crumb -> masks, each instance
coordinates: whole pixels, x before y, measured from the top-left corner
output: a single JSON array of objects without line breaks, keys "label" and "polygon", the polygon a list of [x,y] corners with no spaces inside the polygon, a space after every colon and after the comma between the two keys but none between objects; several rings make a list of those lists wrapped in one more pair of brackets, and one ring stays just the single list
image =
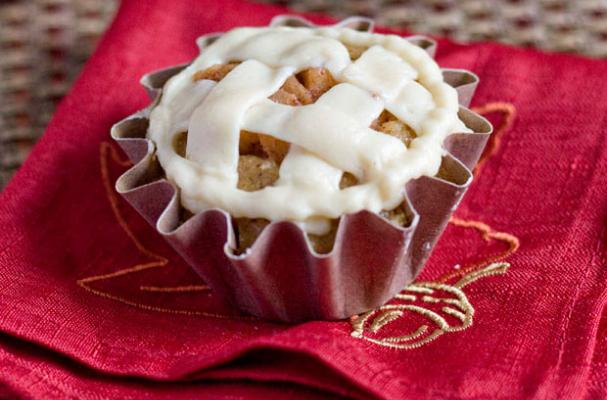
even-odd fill
[{"label": "crumb", "polygon": [[173,146],[175,153],[179,155],[180,156],[185,158],[186,153],[187,139],[188,132],[177,132],[173,137]]},{"label": "crumb", "polygon": [[252,155],[243,155],[239,157],[238,164],[238,181],[237,188],[241,190],[250,191],[256,191],[273,184],[278,178],[278,166],[272,159],[266,159]]},{"label": "crumb", "polygon": [[454,173],[453,169],[448,168],[446,162],[445,164],[444,159],[439,168],[439,170],[435,176],[438,178],[442,179],[449,182],[458,182],[459,179],[457,177]]},{"label": "crumb", "polygon": [[380,212],[380,215],[398,226],[405,227],[410,225],[412,221],[412,216],[405,207],[403,202],[399,206],[392,210],[384,210]]},{"label": "crumb", "polygon": [[340,189],[344,189],[358,184],[358,180],[355,176],[348,172],[344,172],[340,180],[339,187]]},{"label": "crumb", "polygon": [[248,248],[252,246],[265,227],[271,222],[267,220],[259,218],[258,219],[244,218],[234,218],[233,221],[236,233],[237,233],[238,247],[237,249],[239,253],[245,252]]},{"label": "crumb", "polygon": [[331,222],[331,226],[330,231],[323,235],[308,234],[308,237],[315,251],[320,254],[325,254],[329,253],[332,249],[334,245],[339,219],[332,219]]}]

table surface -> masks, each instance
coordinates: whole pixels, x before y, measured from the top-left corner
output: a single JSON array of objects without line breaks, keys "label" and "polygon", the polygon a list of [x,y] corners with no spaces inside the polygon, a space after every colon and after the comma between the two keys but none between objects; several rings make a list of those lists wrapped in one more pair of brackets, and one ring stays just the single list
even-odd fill
[{"label": "table surface", "polygon": [[[42,133],[56,106],[68,89],[111,19],[117,7],[117,0],[27,0],[0,2],[0,190],[5,185],[27,156],[32,146]],[[463,42],[494,40],[507,43],[556,51],[571,52],[597,57],[607,57],[607,0],[374,0],[263,0],[267,3],[279,3],[298,11],[322,12],[340,18],[350,15],[362,15],[374,18],[378,24],[406,29],[414,32],[445,36]]]}]

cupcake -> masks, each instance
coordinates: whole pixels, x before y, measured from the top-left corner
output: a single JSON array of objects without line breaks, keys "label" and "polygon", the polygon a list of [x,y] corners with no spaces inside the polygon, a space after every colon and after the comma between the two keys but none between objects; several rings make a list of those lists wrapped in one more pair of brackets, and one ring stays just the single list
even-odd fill
[{"label": "cupcake", "polygon": [[491,130],[489,123],[466,108],[478,80],[471,72],[440,69],[433,59],[434,42],[421,37],[406,38],[372,33],[372,22],[363,18],[350,18],[334,26],[317,27],[297,17],[276,17],[269,27],[244,27],[199,39],[200,55],[189,64],[150,74],[142,80],[155,99],[151,106],[115,125],[112,134],[136,164],[118,180],[116,188],[143,214],[219,295],[249,314],[277,320],[341,319],[381,306],[415,278],[472,178],[470,169],[476,162]]}]

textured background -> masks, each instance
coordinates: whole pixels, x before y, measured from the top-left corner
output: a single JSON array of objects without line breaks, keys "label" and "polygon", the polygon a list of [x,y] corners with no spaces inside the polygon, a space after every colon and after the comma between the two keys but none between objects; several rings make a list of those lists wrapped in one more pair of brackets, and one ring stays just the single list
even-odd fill
[{"label": "textured background", "polygon": [[[0,1],[0,189],[4,185],[27,156],[31,147],[42,133],[57,103],[66,92],[112,17],[117,6],[116,0],[43,0],[9,1]],[[411,31],[446,36],[459,41],[475,41],[494,40],[524,46],[536,47],[554,51],[575,52],[595,57],[607,57],[607,0],[399,0],[263,0],[269,3],[279,3],[300,11],[324,12],[338,18],[354,14],[374,17],[379,24],[407,29]]]}]

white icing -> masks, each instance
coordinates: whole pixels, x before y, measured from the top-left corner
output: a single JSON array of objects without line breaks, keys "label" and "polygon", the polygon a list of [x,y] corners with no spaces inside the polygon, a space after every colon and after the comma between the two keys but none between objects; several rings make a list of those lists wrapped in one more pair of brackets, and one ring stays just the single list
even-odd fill
[{"label": "white icing", "polygon": [[[402,200],[402,190],[406,182],[423,175],[435,175],[440,165],[445,137],[454,132],[469,131],[457,117],[458,103],[456,90],[444,82],[439,67],[424,50],[397,36],[365,33],[342,28],[281,28],[238,28],[225,34],[207,48],[189,66],[166,83],[161,100],[151,113],[148,135],[156,144],[158,159],[168,178],[180,188],[182,204],[194,213],[213,207],[224,209],[234,216],[295,221],[310,233],[322,233],[328,229],[327,219],[366,209],[375,212],[396,207]],[[274,185],[251,193],[237,189],[238,142],[240,129],[266,134],[292,144],[279,170],[279,178]],[[311,67],[326,67],[340,84],[327,91],[313,104],[295,107],[275,103],[268,99],[290,75]],[[415,130],[417,135],[408,148],[399,140],[371,129],[370,124],[385,108]],[[194,73],[214,65],[234,61],[241,62],[219,82],[191,79]],[[173,148],[173,135],[188,129],[186,158],[180,157]],[[361,184],[340,190],[339,182],[344,170],[359,178]],[[343,43],[369,47],[358,60],[352,62]]]},{"label": "white icing", "polygon": [[417,78],[417,71],[393,52],[386,50],[380,46],[374,45],[367,50],[354,62],[344,69],[342,73],[342,78],[381,97],[386,100],[390,100],[396,97],[405,85]]},{"label": "white icing", "polygon": [[435,107],[432,95],[424,86],[415,81],[409,81],[403,89],[399,93],[393,102],[389,102],[384,107],[399,119],[404,122],[417,132],[420,131],[421,122],[425,120],[429,111]]}]

